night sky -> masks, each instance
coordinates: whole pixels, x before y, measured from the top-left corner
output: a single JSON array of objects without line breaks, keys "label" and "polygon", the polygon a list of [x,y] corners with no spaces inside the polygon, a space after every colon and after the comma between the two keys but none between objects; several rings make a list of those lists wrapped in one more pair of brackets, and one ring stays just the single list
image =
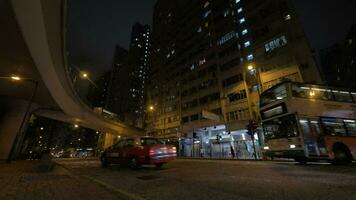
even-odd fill
[{"label": "night sky", "polygon": [[[88,68],[91,73],[96,75],[109,69],[112,61],[114,47],[118,44],[125,48],[128,48],[130,37],[131,27],[136,21],[145,24],[152,24],[153,5],[155,0],[69,0],[68,17],[68,46],[70,54],[74,58],[88,63]],[[312,47],[318,49],[327,47],[337,42],[342,42],[349,29],[352,24],[356,24],[356,1],[352,0],[293,0],[295,1],[299,16],[305,28],[305,31],[311,43]]]},{"label": "night sky", "polygon": [[67,38],[69,52],[75,60],[83,61],[88,64],[89,71],[94,75],[101,73],[109,69],[113,58],[114,46],[119,45],[127,49],[128,49],[132,25],[137,22],[145,24],[152,24],[152,19],[154,0],[69,0],[68,11],[68,34]]}]

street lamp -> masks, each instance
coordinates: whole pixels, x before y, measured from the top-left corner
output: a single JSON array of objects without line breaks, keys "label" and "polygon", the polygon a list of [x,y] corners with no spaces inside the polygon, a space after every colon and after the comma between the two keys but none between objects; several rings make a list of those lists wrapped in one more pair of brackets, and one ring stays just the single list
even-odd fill
[{"label": "street lamp", "polygon": [[82,78],[88,78],[88,74],[83,72],[82,74]]},{"label": "street lamp", "polygon": [[19,81],[28,82],[34,84],[34,88],[32,94],[30,98],[26,109],[25,114],[22,120],[17,133],[11,149],[7,161],[9,163],[11,162],[14,152],[16,152],[19,144],[18,143],[19,140],[20,142],[23,136],[22,134],[22,130],[26,120],[31,108],[32,104],[37,92],[39,82],[35,80],[28,78],[22,78],[21,76],[15,75],[13,75],[9,77],[0,77],[0,79],[13,80],[11,81],[21,82]]},{"label": "street lamp", "polygon": [[153,111],[154,110],[154,106],[151,105],[149,108],[150,111]]},{"label": "street lamp", "polygon": [[18,76],[12,76],[10,77],[12,80],[19,81],[22,79]]},{"label": "street lamp", "polygon": [[74,124],[74,128],[78,128],[80,126],[78,124]]}]

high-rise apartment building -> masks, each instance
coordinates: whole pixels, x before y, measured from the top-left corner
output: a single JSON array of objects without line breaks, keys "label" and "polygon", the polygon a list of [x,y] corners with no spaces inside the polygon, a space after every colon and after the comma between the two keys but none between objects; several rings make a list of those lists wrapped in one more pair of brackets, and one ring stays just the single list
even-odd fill
[{"label": "high-rise apartment building", "polygon": [[128,64],[128,51],[123,48],[117,45],[115,48],[112,66],[110,70],[106,72],[95,81],[95,85],[91,84],[89,88],[88,98],[92,105],[100,110],[108,113],[112,116],[114,116],[123,121],[127,121],[127,123],[131,123],[130,122],[127,117],[128,110],[129,94],[129,76],[128,76],[130,68]]},{"label": "high-rise apartment building", "polygon": [[139,22],[133,25],[132,29],[128,60],[130,68],[130,72],[128,75],[130,79],[129,94],[130,92],[131,100],[127,103],[135,120],[136,125],[140,127],[144,127],[144,119],[146,115],[146,84],[147,84],[150,67],[150,49],[151,51],[150,42],[150,25],[141,25]]},{"label": "high-rise apartment building", "polygon": [[356,89],[356,75],[355,77],[356,71],[356,25],[353,25],[350,29],[349,33],[347,35],[343,44],[336,44],[331,47],[321,50],[320,55],[321,53],[321,61],[324,73],[325,80],[329,85],[343,87],[347,88]]},{"label": "high-rise apartment building", "polygon": [[268,1],[258,0],[254,1],[242,0],[180,0],[175,1],[157,0],[154,11],[152,41],[153,45],[152,56],[152,67],[150,83],[148,104],[156,108],[150,112],[150,122],[155,133],[160,137],[172,140],[180,138],[180,155],[194,156],[229,157],[233,151],[238,153],[240,158],[251,158],[253,154],[251,138],[246,134],[246,126],[249,120],[259,120],[258,102],[260,93],[278,83],[286,80],[317,83],[321,81],[318,68],[306,38],[299,22],[291,0],[282,0]]}]

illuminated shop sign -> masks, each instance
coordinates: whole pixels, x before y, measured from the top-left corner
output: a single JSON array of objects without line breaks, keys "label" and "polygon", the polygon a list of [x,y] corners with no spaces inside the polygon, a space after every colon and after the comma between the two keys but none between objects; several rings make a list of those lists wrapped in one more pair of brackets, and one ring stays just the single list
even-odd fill
[{"label": "illuminated shop sign", "polygon": [[272,40],[265,44],[265,51],[268,52],[272,51],[277,48],[283,47],[283,46],[287,45],[287,40],[285,35],[282,36]]}]

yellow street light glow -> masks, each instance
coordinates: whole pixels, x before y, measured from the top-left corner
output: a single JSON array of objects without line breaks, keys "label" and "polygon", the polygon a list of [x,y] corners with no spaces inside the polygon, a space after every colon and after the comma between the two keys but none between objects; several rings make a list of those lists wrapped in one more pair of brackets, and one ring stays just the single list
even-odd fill
[{"label": "yellow street light glow", "polygon": [[11,76],[11,79],[16,81],[20,81],[22,79],[18,76]]},{"label": "yellow street light glow", "polygon": [[250,64],[247,68],[249,69],[247,70],[251,70],[250,71],[254,69],[255,68],[251,65]]},{"label": "yellow street light glow", "polygon": [[77,128],[80,126],[77,124],[75,124],[74,127]]},{"label": "yellow street light glow", "polygon": [[83,78],[87,78],[88,76],[88,74],[87,73],[83,73],[82,76]]},{"label": "yellow street light glow", "polygon": [[149,108],[150,110],[154,110],[154,106],[150,106]]},{"label": "yellow street light glow", "polygon": [[40,130],[44,130],[44,128],[42,127],[40,127]]}]

